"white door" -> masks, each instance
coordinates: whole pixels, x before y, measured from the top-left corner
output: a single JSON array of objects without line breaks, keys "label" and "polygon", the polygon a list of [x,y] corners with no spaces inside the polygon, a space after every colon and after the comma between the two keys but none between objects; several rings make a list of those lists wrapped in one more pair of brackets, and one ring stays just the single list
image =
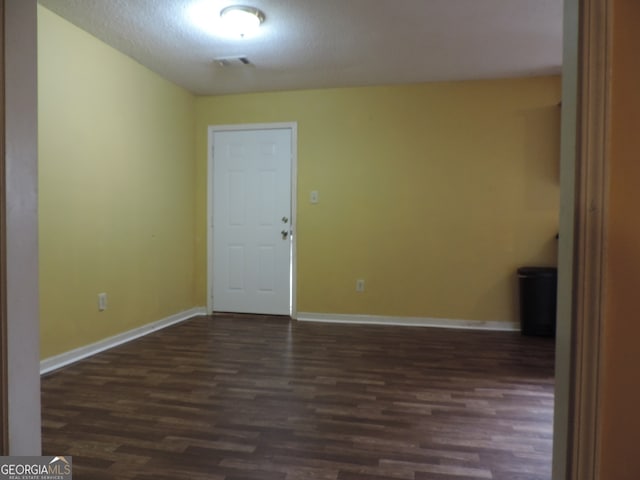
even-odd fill
[{"label": "white door", "polygon": [[284,315],[291,314],[291,240],[292,236],[291,213],[291,183],[292,129],[279,129],[220,131],[213,131],[213,279],[213,311]]}]

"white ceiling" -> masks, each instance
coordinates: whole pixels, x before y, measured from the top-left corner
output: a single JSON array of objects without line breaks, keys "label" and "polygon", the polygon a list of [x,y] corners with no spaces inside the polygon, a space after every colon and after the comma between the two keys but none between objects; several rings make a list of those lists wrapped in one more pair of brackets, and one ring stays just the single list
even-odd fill
[{"label": "white ceiling", "polygon": [[[235,2],[230,0],[40,0],[41,4],[173,82],[201,95],[280,90],[529,76],[560,73],[562,58],[562,0],[239,0]],[[258,7],[267,15],[258,35],[245,39],[231,39],[197,27],[190,18],[191,6],[206,1],[217,11],[233,3]],[[219,67],[213,58],[245,55],[254,65],[244,67]]]}]

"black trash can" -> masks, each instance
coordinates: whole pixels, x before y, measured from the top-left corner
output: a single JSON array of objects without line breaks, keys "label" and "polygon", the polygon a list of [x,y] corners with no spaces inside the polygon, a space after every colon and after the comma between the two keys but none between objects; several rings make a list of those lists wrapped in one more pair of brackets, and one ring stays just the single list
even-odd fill
[{"label": "black trash can", "polygon": [[552,267],[523,267],[518,269],[520,300],[521,333],[525,335],[542,336],[555,336],[556,322],[557,287],[557,269]]}]

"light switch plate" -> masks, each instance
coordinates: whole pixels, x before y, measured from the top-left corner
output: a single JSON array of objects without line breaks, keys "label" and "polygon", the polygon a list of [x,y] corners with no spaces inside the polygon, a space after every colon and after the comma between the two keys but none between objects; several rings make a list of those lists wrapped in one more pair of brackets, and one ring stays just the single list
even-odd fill
[{"label": "light switch plate", "polygon": [[98,309],[99,311],[103,311],[107,309],[107,294],[105,293],[99,293],[98,296]]}]

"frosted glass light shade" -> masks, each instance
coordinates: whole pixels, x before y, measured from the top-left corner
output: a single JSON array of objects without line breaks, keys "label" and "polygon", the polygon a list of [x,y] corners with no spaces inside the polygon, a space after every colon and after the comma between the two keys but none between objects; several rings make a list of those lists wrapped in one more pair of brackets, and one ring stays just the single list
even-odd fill
[{"label": "frosted glass light shade", "polygon": [[220,13],[220,17],[226,30],[231,34],[236,35],[241,37],[250,36],[256,32],[264,19],[264,15],[259,9],[245,6],[230,6],[223,9]]}]

